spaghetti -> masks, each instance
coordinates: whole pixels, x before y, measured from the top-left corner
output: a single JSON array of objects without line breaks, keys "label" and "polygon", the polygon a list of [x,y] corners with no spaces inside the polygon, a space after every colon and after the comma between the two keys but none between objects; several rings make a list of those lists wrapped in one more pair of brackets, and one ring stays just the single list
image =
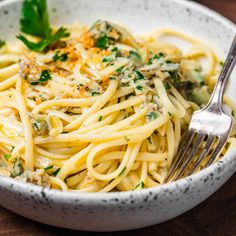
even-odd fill
[{"label": "spaghetti", "polygon": [[[107,21],[98,21],[89,29],[79,27],[70,38],[64,39],[43,53],[33,52],[21,46],[13,46],[18,50],[12,50],[12,44],[7,43],[0,50],[0,128],[1,174],[41,185],[64,190],[98,192],[137,190],[162,184],[177,152],[181,137],[187,129],[193,112],[206,104],[221,68],[219,60],[213,51],[200,42],[173,30],[166,29],[160,30],[145,38],[134,37],[123,28]],[[183,52],[176,46],[162,40],[167,34],[188,42],[191,46],[188,52]],[[229,99],[225,99],[235,111],[234,105]],[[225,154],[230,145],[226,145],[221,155]],[[203,58],[207,61],[207,66],[203,66],[201,62]],[[235,139],[231,138],[228,143]]]}]

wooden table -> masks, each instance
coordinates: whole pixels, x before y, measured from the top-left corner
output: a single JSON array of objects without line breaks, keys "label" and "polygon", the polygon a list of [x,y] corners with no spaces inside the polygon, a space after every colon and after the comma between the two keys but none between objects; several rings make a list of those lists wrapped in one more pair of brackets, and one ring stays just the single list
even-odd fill
[{"label": "wooden table", "polygon": [[[85,236],[94,235],[133,236],[131,235],[140,236],[146,235],[165,236],[236,236],[236,175],[234,175],[223,187],[207,200],[190,211],[168,222],[151,227],[127,232],[109,233],[95,233],[79,232],[60,229],[40,224],[14,214],[0,207],[0,235],[9,236],[15,235],[19,236],[24,235],[41,235],[45,236],[50,235],[81,235]],[[216,10],[236,23],[236,0],[198,0],[198,2],[202,3]]]}]

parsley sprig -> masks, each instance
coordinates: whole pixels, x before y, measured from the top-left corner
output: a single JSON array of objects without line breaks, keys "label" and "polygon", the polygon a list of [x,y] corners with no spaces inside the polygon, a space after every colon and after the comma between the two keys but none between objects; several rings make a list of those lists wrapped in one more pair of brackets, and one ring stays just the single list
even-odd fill
[{"label": "parsley sprig", "polygon": [[29,41],[26,37],[22,35],[18,35],[17,38],[21,40],[29,49],[34,51],[41,52],[45,50],[48,46],[52,45],[58,41],[62,38],[68,37],[70,35],[66,28],[60,27],[54,34],[49,24],[49,20],[46,0],[24,0],[22,7],[22,17],[20,21],[21,27],[21,31],[29,35],[34,36],[41,38],[40,42],[36,43]]}]

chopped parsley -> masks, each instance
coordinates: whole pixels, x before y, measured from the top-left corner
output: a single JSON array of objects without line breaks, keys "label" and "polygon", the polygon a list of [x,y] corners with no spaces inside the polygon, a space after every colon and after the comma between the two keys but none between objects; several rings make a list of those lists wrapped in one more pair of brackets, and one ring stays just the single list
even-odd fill
[{"label": "chopped parsley", "polygon": [[136,82],[140,80],[143,80],[144,79],[144,75],[139,71],[135,70],[137,71],[134,71],[135,77],[134,82]]},{"label": "chopped parsley", "polygon": [[92,96],[95,96],[101,94],[98,92],[92,91],[90,92]]},{"label": "chopped parsley", "polygon": [[220,66],[224,67],[222,66],[224,66],[224,62],[222,61],[219,62]]},{"label": "chopped parsley", "polygon": [[178,84],[180,83],[180,80],[178,72],[174,71],[174,72],[169,71],[170,79],[172,80],[175,87],[179,85]]},{"label": "chopped parsley", "polygon": [[97,39],[96,43],[96,47],[100,48],[101,49],[106,49],[109,45],[109,37],[107,35],[103,35]]},{"label": "chopped parsley", "polygon": [[141,181],[141,188],[144,188],[145,185],[143,181]]},{"label": "chopped parsley", "polygon": [[167,113],[169,114],[167,115],[172,116],[172,113],[170,112]]},{"label": "chopped parsley", "polygon": [[23,42],[30,50],[39,52],[43,52],[48,46],[52,45],[58,41],[62,38],[68,37],[70,35],[66,28],[60,27],[54,34],[49,24],[49,19],[46,0],[24,0],[22,7],[22,14],[20,22],[21,27],[21,31],[29,35],[41,38],[40,42],[36,43],[29,41],[26,37],[22,35],[18,35],[17,38]]},{"label": "chopped parsley", "polygon": [[52,78],[50,74],[49,70],[46,69],[42,71],[41,74],[39,81],[39,82],[43,83],[51,79]]},{"label": "chopped parsley", "polygon": [[43,169],[45,169],[45,171],[47,171],[53,169],[53,167],[55,166],[51,165],[47,167]]},{"label": "chopped parsley", "polygon": [[40,83],[38,81],[34,81],[29,84],[33,85],[38,85]]},{"label": "chopped parsley", "polygon": [[109,62],[109,61],[108,57],[104,57],[102,60],[102,62]]},{"label": "chopped parsley", "polygon": [[1,48],[5,45],[5,41],[4,41],[0,39],[0,48]]},{"label": "chopped parsley", "polygon": [[158,114],[157,113],[152,111],[153,112],[148,112],[146,116],[149,121],[152,121],[157,119],[158,118]]},{"label": "chopped parsley", "polygon": [[33,81],[29,83],[32,85],[38,85],[40,83],[44,83],[51,79],[52,78],[50,73],[49,70],[46,69],[42,71],[40,77],[41,78],[37,81]]},{"label": "chopped parsley", "polygon": [[234,117],[234,111],[232,109],[231,115]]},{"label": "chopped parsley", "polygon": [[153,64],[154,60],[158,60],[163,57],[165,57],[165,54],[161,52],[157,54],[156,54],[149,60],[148,65]]},{"label": "chopped parsley", "polygon": [[129,50],[129,57],[133,60],[137,62],[140,62],[141,60],[141,56],[135,51],[131,50],[130,52]]},{"label": "chopped parsley", "polygon": [[124,167],[118,176],[120,176],[125,172],[126,168],[127,167]]},{"label": "chopped parsley", "polygon": [[134,190],[139,188],[142,189],[143,189],[145,185],[143,181],[141,181],[134,189]]},{"label": "chopped parsley", "polygon": [[98,119],[99,122],[102,121],[103,117],[101,115]]},{"label": "chopped parsley", "polygon": [[141,85],[137,85],[136,88],[138,90],[142,91],[143,87]]},{"label": "chopped parsley", "polygon": [[116,77],[113,76],[108,79],[112,80],[116,80]]},{"label": "chopped parsley", "polygon": [[38,132],[40,131],[40,121],[37,121],[33,122],[33,129]]},{"label": "chopped parsley", "polygon": [[59,60],[62,62],[64,62],[68,60],[68,53],[64,53],[60,55],[60,51],[56,51],[55,55],[53,56],[53,60],[55,63],[58,59]]},{"label": "chopped parsley", "polygon": [[116,69],[116,71],[118,74],[121,73],[121,72],[123,68],[124,67],[119,67],[121,68]]},{"label": "chopped parsley", "polygon": [[111,53],[112,52],[110,55],[106,56],[105,55],[102,59],[102,62],[106,63],[107,62],[113,62],[116,58],[118,54],[118,50],[117,47],[115,47],[111,49]]},{"label": "chopped parsley", "polygon": [[58,174],[61,169],[62,168],[59,168],[57,169],[51,173],[53,174],[51,175],[56,176]]},{"label": "chopped parsley", "polygon": [[168,82],[164,82],[164,86],[166,90],[169,90],[171,88]]},{"label": "chopped parsley", "polygon": [[5,160],[9,160],[11,157],[11,155],[9,154],[4,154],[4,158]]},{"label": "chopped parsley", "polygon": [[166,56],[165,55],[165,54],[161,52],[159,53],[154,55],[153,59],[159,59]]}]

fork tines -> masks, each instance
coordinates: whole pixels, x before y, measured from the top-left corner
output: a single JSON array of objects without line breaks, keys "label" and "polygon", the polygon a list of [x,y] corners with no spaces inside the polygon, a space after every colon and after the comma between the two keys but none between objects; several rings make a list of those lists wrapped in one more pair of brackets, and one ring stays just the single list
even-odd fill
[{"label": "fork tines", "polygon": [[[203,134],[196,131],[190,129],[183,140],[182,145],[168,174],[164,182],[172,181],[176,180],[184,176],[188,176],[195,172],[199,168],[202,163],[204,163],[202,169],[208,166],[214,162],[220,154],[223,148],[226,141],[218,138],[217,136]],[[198,155],[196,160],[196,154]],[[200,147],[203,145],[202,149]],[[195,160],[194,164],[192,162]],[[214,150],[211,149],[214,147]]]}]

